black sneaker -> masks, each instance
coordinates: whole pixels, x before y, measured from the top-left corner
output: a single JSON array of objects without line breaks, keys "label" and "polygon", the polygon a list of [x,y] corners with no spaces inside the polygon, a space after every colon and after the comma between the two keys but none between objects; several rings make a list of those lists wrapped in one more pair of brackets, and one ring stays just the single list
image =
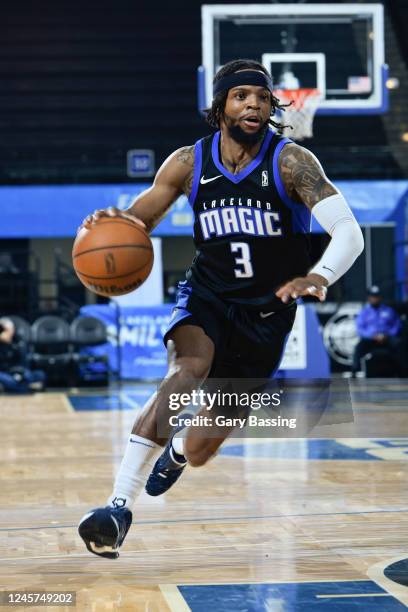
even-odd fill
[{"label": "black sneaker", "polygon": [[84,541],[86,546],[89,551],[96,555],[111,559],[115,559],[119,557],[118,549],[122,544],[131,525],[132,521],[132,513],[127,507],[115,508],[111,506],[107,506],[102,508],[97,508],[87,513],[81,520],[78,527],[79,534]]},{"label": "black sneaker", "polygon": [[145,491],[151,496],[158,496],[166,492],[179,478],[186,467],[187,463],[183,456],[176,454],[172,446],[172,437],[168,442],[162,454],[156,462],[145,486]]}]

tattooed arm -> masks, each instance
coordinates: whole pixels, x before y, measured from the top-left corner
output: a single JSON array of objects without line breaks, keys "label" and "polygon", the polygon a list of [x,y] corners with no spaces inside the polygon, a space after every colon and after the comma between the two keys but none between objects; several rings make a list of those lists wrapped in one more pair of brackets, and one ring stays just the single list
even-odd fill
[{"label": "tattooed arm", "polygon": [[296,144],[288,144],[283,147],[279,157],[279,169],[286,191],[291,198],[303,202],[310,210],[318,202],[325,198],[338,193],[338,191],[329,180],[325,174],[320,163],[314,155],[306,149]]},{"label": "tattooed arm", "polygon": [[353,264],[364,248],[364,242],[361,230],[345,199],[337,190],[327,178],[318,160],[307,150],[295,144],[288,144],[282,150],[279,160],[279,169],[287,192],[290,197],[302,202],[312,211],[315,218],[331,237],[331,241],[320,259],[309,272],[306,276],[290,280],[277,291],[276,295],[285,302],[302,295],[314,295],[322,301],[326,298],[326,287],[341,278]]},{"label": "tattooed arm", "polygon": [[131,206],[124,211],[112,207],[96,211],[84,220],[83,226],[89,227],[100,218],[104,216],[121,216],[134,222],[145,226],[148,232],[152,231],[160,221],[174,202],[183,192],[189,197],[193,180],[194,158],[194,146],[180,148],[168,157],[158,171],[151,187],[137,196]]},{"label": "tattooed arm", "polygon": [[[294,143],[284,146],[279,156],[279,171],[286,191],[290,198],[296,201],[302,202],[311,210],[315,204],[324,199],[339,192],[327,178],[317,158],[308,150]],[[319,274],[310,273],[306,276],[294,279],[283,285],[275,294],[286,303],[303,295],[313,295],[324,301],[326,297],[328,280]]]}]

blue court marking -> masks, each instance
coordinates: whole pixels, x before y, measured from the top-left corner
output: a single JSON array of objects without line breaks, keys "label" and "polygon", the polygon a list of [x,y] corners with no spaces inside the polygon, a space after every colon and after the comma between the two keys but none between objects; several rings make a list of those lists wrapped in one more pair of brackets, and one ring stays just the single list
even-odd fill
[{"label": "blue court marking", "polygon": [[250,443],[231,445],[222,447],[219,454],[227,456],[262,458],[307,459],[332,460],[353,460],[376,461],[383,459],[374,456],[367,453],[365,449],[356,449],[350,448],[334,440],[323,440],[286,440],[283,442],[277,442],[265,441],[265,443],[250,444]]},{"label": "blue court marking", "polygon": [[75,411],[111,411],[132,410],[133,406],[131,403],[126,401],[124,396],[120,397],[119,394],[103,394],[99,395],[68,395],[68,398]]},{"label": "blue court marking", "polygon": [[386,448],[392,448],[397,447],[401,448],[406,447],[408,448],[408,439],[404,438],[404,439],[377,440],[373,440],[377,443]]},{"label": "blue court marking", "polygon": [[404,612],[408,608],[372,581],[366,581],[328,582],[299,583],[253,584],[209,585],[177,586],[192,612],[253,612]]},{"label": "blue court marking", "polygon": [[118,395],[107,394],[99,395],[74,395],[76,396],[68,395],[67,397],[75,411],[97,411],[101,410],[105,411],[116,410],[130,410],[131,406],[123,402]]},{"label": "blue court marking", "polygon": [[115,411],[132,410],[142,408],[145,403],[156,389],[155,385],[147,385],[139,387],[131,386],[126,387],[120,391],[114,390],[101,394],[76,394],[67,396],[74,410],[79,411]]}]

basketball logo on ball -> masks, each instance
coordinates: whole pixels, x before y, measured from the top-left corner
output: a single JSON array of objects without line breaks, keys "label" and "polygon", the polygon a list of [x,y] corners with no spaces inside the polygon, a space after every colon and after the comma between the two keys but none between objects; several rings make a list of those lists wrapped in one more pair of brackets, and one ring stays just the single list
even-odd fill
[{"label": "basketball logo on ball", "polygon": [[105,256],[105,260],[106,272],[109,274],[114,274],[116,271],[115,261],[114,257],[112,253],[107,253]]},{"label": "basketball logo on ball", "polygon": [[126,294],[138,288],[150,274],[153,264],[154,257],[152,243],[146,231],[140,226],[122,217],[102,217],[89,228],[82,227],[75,240],[72,253],[74,269],[81,282],[93,292],[106,297],[112,297]]}]

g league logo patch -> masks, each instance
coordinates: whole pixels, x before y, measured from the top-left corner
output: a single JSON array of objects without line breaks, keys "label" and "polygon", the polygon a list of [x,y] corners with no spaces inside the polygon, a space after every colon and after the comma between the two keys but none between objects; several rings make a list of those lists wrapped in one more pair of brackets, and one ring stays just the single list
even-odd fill
[{"label": "g league logo patch", "polygon": [[262,171],[262,187],[267,187],[269,185],[268,172],[269,171]]}]

